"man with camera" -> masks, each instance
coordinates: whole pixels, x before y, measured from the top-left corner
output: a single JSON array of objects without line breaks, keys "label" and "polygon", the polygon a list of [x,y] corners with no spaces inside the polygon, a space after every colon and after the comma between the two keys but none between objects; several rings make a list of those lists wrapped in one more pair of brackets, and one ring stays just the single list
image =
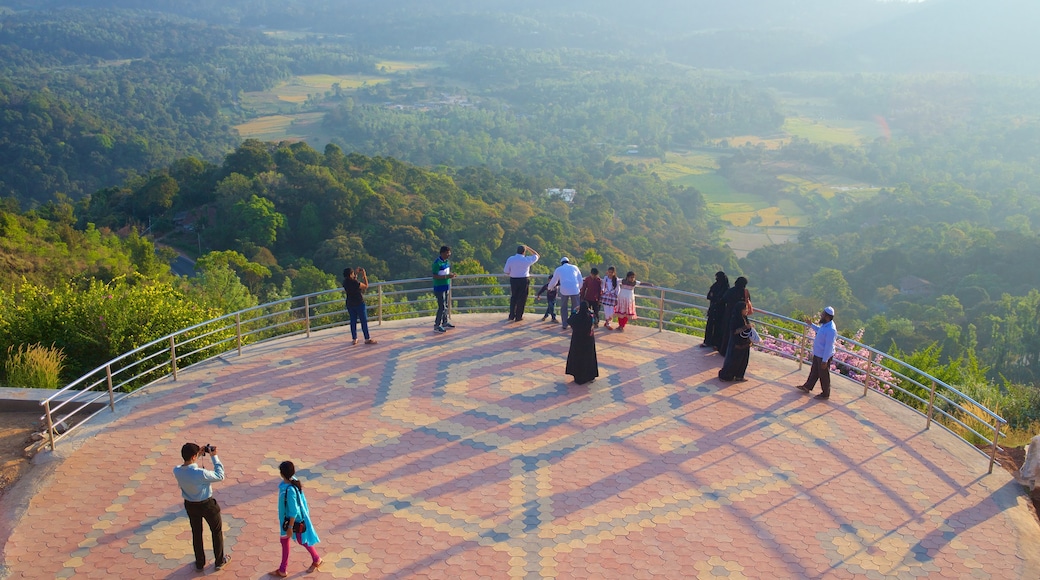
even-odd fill
[{"label": "man with camera", "polygon": [[[210,445],[201,447],[194,443],[185,443],[180,450],[184,463],[173,470],[181,490],[192,533],[196,570],[203,571],[206,562],[202,535],[203,531],[203,519],[207,522],[211,532],[216,571],[220,569],[231,560],[230,554],[225,554],[223,544],[222,522],[219,505],[212,495],[211,483],[225,480],[224,469],[217,455],[217,447]],[[208,454],[212,456],[214,471],[207,470],[198,465],[198,459]]]}]

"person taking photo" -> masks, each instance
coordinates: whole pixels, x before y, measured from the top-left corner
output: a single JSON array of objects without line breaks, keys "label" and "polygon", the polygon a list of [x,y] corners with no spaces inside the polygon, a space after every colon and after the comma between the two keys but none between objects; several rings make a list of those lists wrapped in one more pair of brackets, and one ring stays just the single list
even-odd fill
[{"label": "person taking photo", "polygon": [[[224,468],[217,455],[216,446],[207,445],[203,448],[194,443],[185,443],[181,449],[183,464],[174,468],[173,471],[181,491],[192,534],[196,570],[202,571],[206,563],[203,540],[203,520],[208,524],[211,534],[216,570],[221,570],[231,559],[231,555],[224,552],[221,514],[219,505],[213,496],[211,483],[225,480]],[[212,471],[202,468],[198,463],[199,457],[210,454],[214,469]]]}]

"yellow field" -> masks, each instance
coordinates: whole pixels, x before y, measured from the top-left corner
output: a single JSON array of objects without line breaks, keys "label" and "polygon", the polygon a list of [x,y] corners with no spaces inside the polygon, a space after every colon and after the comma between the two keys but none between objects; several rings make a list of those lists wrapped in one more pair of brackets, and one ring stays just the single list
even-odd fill
[{"label": "yellow field", "polygon": [[666,163],[661,163],[660,158],[634,155],[618,155],[610,156],[610,160],[619,163],[632,164],[636,165],[641,164],[646,165],[664,181],[677,181],[684,177],[712,173],[718,169],[716,157],[710,153],[696,152],[675,152],[671,151],[666,153]]},{"label": "yellow field", "polygon": [[732,202],[712,203],[708,204],[708,208],[735,227],[756,226],[765,228],[772,227],[779,227],[798,228],[806,226],[808,222],[808,216],[793,202],[783,201],[777,206],[758,206],[744,202]]},{"label": "yellow field", "polygon": [[789,137],[763,137],[751,135],[743,135],[741,136],[735,136],[724,139],[716,139],[711,143],[718,145],[723,141],[727,141],[730,147],[756,147],[761,146],[768,150],[777,150],[791,141]]},{"label": "yellow field", "polygon": [[291,115],[271,115],[256,118],[235,127],[243,138],[254,138],[267,141],[296,140],[305,138],[313,134],[313,130],[323,117],[323,113],[316,112]]},{"label": "yellow field", "polygon": [[422,70],[444,66],[444,64],[439,62],[425,61],[401,61],[385,60],[377,63],[377,69],[388,74],[392,74],[410,72],[417,70]]}]

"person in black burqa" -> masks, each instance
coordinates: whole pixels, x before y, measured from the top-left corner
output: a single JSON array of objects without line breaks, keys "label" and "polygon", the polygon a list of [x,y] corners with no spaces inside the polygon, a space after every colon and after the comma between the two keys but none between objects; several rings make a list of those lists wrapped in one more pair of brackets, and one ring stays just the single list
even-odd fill
[{"label": "person in black burqa", "polygon": [[582,302],[577,313],[570,316],[567,323],[572,329],[572,335],[566,365],[566,374],[573,376],[576,383],[580,385],[589,383],[599,376],[594,333],[594,326],[595,318],[588,303]]},{"label": "person in black burqa", "polygon": [[722,341],[722,335],[725,331],[728,321],[724,319],[725,309],[723,298],[730,287],[728,277],[722,270],[715,274],[715,282],[710,288],[706,297],[709,302],[704,333],[704,340],[700,347],[710,347],[718,350],[719,346]]},{"label": "person in black burqa", "polygon": [[746,380],[744,376],[749,362],[749,356],[751,348],[751,337],[753,325],[747,319],[748,307],[746,303],[739,303],[732,318],[726,324],[729,337],[728,346],[723,365],[718,374],[719,379],[723,381],[733,381],[742,382]]},{"label": "person in black burqa", "polygon": [[[734,284],[723,296],[724,309],[723,318],[719,321],[723,327],[727,328],[735,313],[739,313],[739,304],[746,304],[747,308],[747,316],[751,316],[754,312],[749,293],[746,287],[748,283],[747,277],[742,276],[737,278]],[[733,336],[728,332],[721,332],[721,340],[718,346],[718,352],[724,356],[727,352],[729,339]]]}]

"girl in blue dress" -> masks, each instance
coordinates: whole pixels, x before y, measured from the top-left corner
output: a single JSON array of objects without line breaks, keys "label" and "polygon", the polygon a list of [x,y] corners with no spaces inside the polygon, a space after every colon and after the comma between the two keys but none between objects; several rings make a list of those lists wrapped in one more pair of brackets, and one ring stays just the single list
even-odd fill
[{"label": "girl in blue dress", "polygon": [[[287,577],[287,567],[289,554],[290,538],[295,535],[296,541],[307,549],[312,558],[312,563],[308,569],[309,573],[318,570],[323,562],[314,547],[320,541],[312,525],[306,498],[302,490],[302,484],[295,476],[295,465],[290,461],[284,461],[279,466],[279,471],[283,479],[279,486],[278,503],[279,522],[281,529],[281,550],[282,554],[280,567],[269,575],[280,577]],[[295,531],[297,525],[301,521],[306,529],[301,532]]]}]

